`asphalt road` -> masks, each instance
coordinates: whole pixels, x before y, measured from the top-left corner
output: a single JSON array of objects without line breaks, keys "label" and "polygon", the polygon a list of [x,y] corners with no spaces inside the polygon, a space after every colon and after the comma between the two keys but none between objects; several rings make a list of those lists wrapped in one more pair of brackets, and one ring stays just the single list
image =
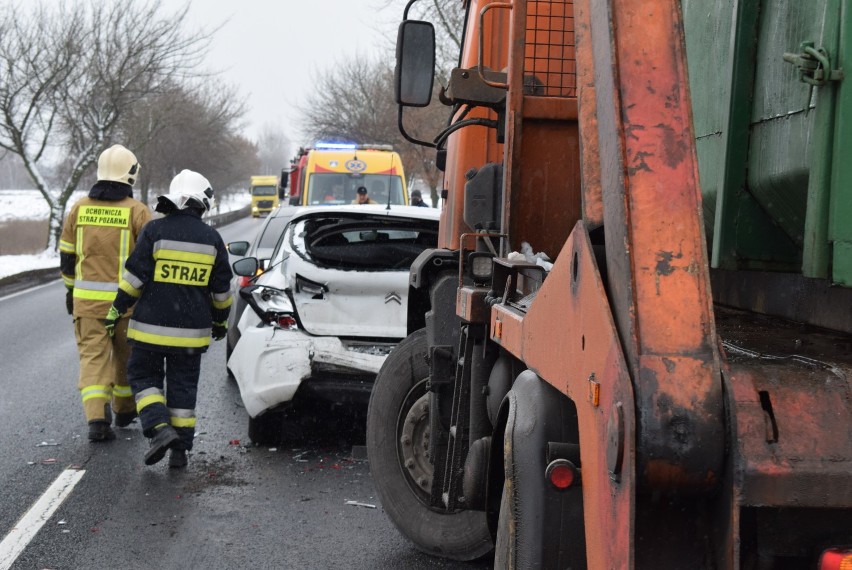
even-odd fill
[{"label": "asphalt road", "polygon": [[[405,540],[383,513],[364,458],[363,409],[331,416],[323,409],[306,410],[319,422],[304,427],[294,416],[290,438],[276,448],[250,446],[247,434],[247,419],[236,385],[226,377],[224,343],[215,343],[202,360],[196,445],[186,471],[169,470],[165,462],[148,468],[141,460],[148,445],[137,423],[120,430],[116,441],[97,444],[89,443],[76,384],[78,365],[71,320],[64,310],[64,290],[59,280],[0,299],[0,353],[3,362],[0,377],[0,481],[4,482],[0,510],[0,570],[48,569],[295,568],[309,569],[488,568],[491,562],[457,563],[424,555]],[[15,559],[9,559],[9,533],[18,537],[27,520],[21,518],[57,479],[70,473],[80,480]],[[262,220],[245,219],[220,229],[225,240],[249,239]],[[346,505],[349,499],[378,508]]]}]

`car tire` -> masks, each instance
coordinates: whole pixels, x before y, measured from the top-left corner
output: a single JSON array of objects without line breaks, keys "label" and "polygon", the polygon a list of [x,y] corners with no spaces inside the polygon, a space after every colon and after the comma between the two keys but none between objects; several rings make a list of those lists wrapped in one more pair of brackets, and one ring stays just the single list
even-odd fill
[{"label": "car tire", "polygon": [[225,365],[228,379],[233,381],[234,376],[228,365],[228,360],[229,362],[232,352],[232,348],[229,343],[228,344],[226,340],[226,344],[225,355],[226,353],[225,361]]},{"label": "car tire", "polygon": [[267,412],[254,418],[250,417],[248,424],[248,432],[249,438],[255,445],[267,445],[280,443],[283,435],[283,414],[279,412]]},{"label": "car tire", "polygon": [[464,561],[474,560],[491,552],[493,546],[484,511],[459,511],[451,514],[429,506],[427,496],[418,486],[404,465],[400,440],[405,419],[425,393],[425,382],[429,375],[429,367],[426,361],[427,347],[425,330],[421,329],[408,336],[390,353],[378,374],[372,392],[368,408],[366,441],[370,468],[383,508],[397,528],[422,551],[432,555]]}]

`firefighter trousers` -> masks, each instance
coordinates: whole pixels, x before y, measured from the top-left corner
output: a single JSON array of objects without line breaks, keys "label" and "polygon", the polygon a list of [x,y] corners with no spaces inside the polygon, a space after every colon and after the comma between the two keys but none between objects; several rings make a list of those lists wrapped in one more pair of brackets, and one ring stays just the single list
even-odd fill
[{"label": "firefighter trousers", "polygon": [[80,391],[86,421],[112,421],[110,406],[113,411],[123,413],[132,412],[135,406],[130,387],[127,380],[127,367],[130,348],[127,342],[128,319],[120,319],[116,325],[114,338],[110,338],[101,319],[89,317],[75,317],[74,322],[80,365],[78,387]]},{"label": "firefighter trousers", "polygon": [[200,371],[201,353],[191,354],[150,351],[133,345],[128,364],[128,376],[145,437],[152,437],[157,429],[170,424],[180,436],[181,448],[188,451],[192,449],[196,423],[195,409]]}]

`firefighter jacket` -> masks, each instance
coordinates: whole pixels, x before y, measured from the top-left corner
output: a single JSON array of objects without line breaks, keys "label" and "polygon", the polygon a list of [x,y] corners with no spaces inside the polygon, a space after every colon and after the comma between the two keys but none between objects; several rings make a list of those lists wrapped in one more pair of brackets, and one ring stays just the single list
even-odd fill
[{"label": "firefighter jacket", "polygon": [[232,277],[227,250],[219,233],[200,219],[200,213],[193,209],[175,210],[163,218],[153,220],[145,226],[136,248],[127,261],[114,305],[121,315],[136,302],[134,314],[128,325],[128,340],[148,350],[164,352],[198,353],[206,351],[211,339],[212,322],[226,322],[232,301],[229,284]]},{"label": "firefighter jacket", "polygon": [[103,318],[109,309],[117,293],[119,280],[124,270],[124,263],[134,248],[143,227],[152,217],[150,207],[132,198],[132,186],[114,181],[98,181],[91,189],[87,197],[81,199],[72,206],[65,220],[59,244],[60,256],[60,271],[66,287],[73,288],[74,306],[73,313],[74,317],[86,317]]}]

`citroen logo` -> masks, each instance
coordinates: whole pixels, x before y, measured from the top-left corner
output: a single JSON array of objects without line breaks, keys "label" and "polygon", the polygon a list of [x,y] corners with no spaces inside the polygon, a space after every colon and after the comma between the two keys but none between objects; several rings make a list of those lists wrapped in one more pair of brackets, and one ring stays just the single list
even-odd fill
[{"label": "citroen logo", "polygon": [[400,295],[398,293],[394,292],[389,292],[385,297],[385,304],[387,304],[391,302],[391,301],[395,301],[397,304],[401,305],[401,301],[402,299]]}]

